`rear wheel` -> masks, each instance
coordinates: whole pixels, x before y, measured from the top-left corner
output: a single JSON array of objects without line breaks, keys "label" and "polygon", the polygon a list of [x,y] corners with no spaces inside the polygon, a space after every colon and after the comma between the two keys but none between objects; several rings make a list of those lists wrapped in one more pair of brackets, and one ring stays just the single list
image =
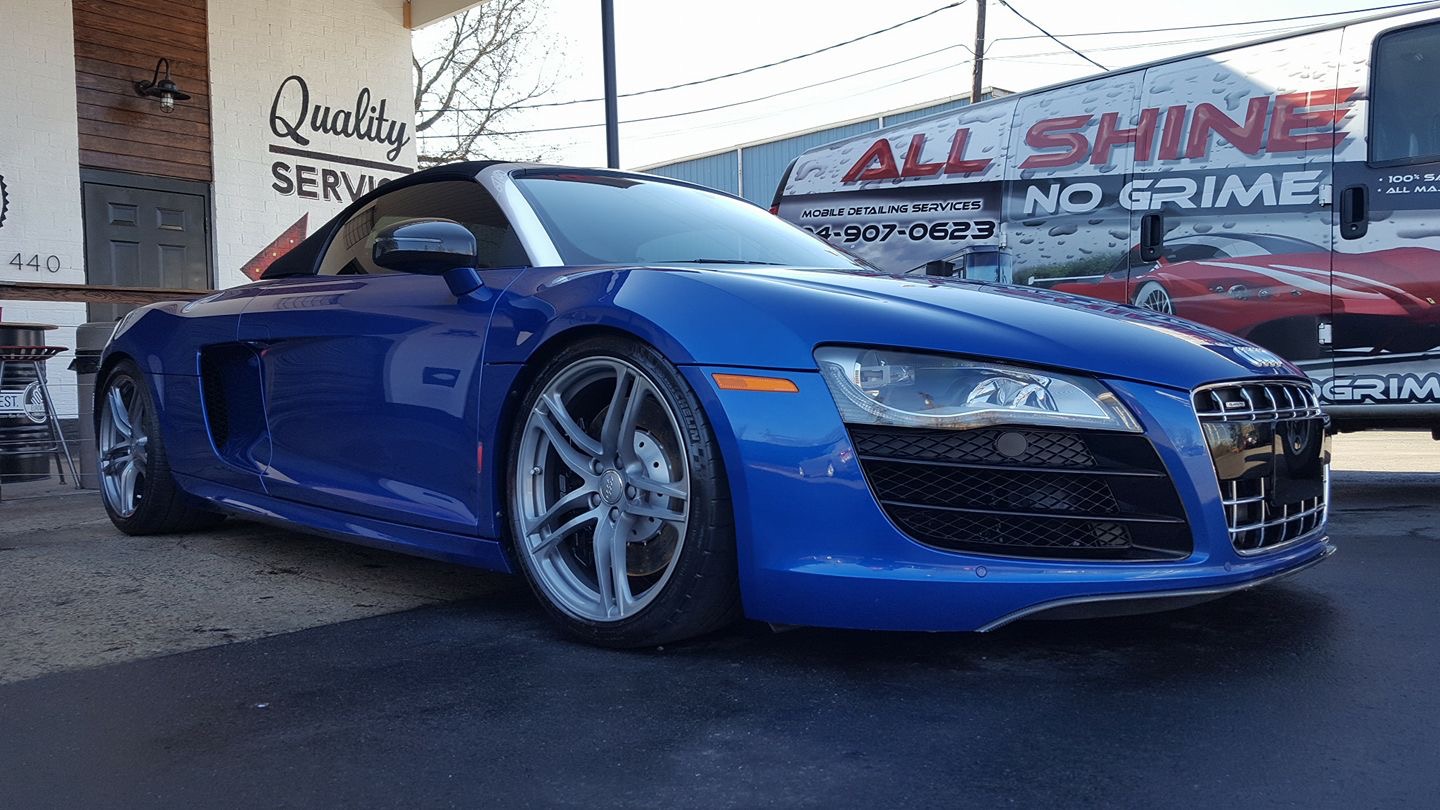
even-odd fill
[{"label": "rear wheel", "polygon": [[1171,315],[1175,314],[1173,303],[1169,293],[1163,285],[1156,281],[1146,281],[1137,292],[1134,302],[1136,306]]},{"label": "rear wheel", "polygon": [[152,398],[142,374],[133,362],[125,360],[118,363],[105,381],[97,427],[97,467],[103,503],[113,524],[125,534],[142,535],[198,530],[218,524],[223,518],[204,509],[199,502],[180,491],[171,473]]},{"label": "rear wheel", "polygon": [[544,605],[570,632],[596,644],[621,647],[650,645],[701,634],[728,623],[739,614],[731,509],[717,448],[701,407],[686,382],[668,362],[645,343],[609,338],[580,344],[560,353],[542,372],[524,401],[510,447],[510,515],[514,550],[524,573]]}]

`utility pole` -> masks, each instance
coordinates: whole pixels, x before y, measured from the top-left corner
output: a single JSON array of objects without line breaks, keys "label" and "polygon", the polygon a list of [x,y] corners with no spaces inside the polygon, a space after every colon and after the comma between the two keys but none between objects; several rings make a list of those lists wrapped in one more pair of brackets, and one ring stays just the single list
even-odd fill
[{"label": "utility pole", "polygon": [[977,5],[976,34],[974,49],[973,70],[973,79],[971,99],[972,105],[981,101],[983,82],[983,57],[985,45],[986,0],[976,0]]},{"label": "utility pole", "polygon": [[618,107],[616,81],[614,19],[614,7],[613,0],[601,0],[601,16],[604,87],[605,122],[607,155],[607,166],[612,169],[620,169],[618,131]]}]

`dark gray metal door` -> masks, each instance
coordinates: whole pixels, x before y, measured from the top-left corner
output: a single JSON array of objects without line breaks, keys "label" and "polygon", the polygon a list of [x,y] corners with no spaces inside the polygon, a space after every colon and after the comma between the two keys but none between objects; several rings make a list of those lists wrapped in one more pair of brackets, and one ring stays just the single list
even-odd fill
[{"label": "dark gray metal door", "polygon": [[[211,285],[208,210],[208,201],[204,193],[191,194],[172,190],[145,189],[87,181],[83,186],[87,280],[91,284],[187,289],[209,289]],[[132,309],[134,305],[89,304],[89,320],[113,320]]]}]

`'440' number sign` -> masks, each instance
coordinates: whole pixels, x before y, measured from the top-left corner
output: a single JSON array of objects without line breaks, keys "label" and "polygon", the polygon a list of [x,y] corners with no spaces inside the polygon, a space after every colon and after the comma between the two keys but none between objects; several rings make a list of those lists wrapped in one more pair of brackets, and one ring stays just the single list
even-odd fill
[{"label": "'440' number sign", "polygon": [[42,268],[51,273],[59,273],[62,264],[60,258],[56,255],[41,256],[33,253],[28,259],[18,252],[6,263],[13,266],[18,270],[30,269],[38,273]]}]

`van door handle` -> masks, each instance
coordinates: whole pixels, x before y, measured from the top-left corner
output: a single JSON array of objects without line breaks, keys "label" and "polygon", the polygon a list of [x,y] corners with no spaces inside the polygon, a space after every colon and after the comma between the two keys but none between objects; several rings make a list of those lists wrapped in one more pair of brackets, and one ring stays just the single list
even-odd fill
[{"label": "van door handle", "polygon": [[1152,213],[1142,216],[1140,224],[1140,247],[1139,256],[1142,261],[1151,262],[1158,260],[1161,256],[1165,233],[1164,218],[1162,214]]},{"label": "van door handle", "polygon": [[1352,240],[1364,237],[1368,231],[1369,216],[1367,190],[1362,184],[1345,188],[1341,193],[1339,203],[1340,236],[1344,239]]}]

